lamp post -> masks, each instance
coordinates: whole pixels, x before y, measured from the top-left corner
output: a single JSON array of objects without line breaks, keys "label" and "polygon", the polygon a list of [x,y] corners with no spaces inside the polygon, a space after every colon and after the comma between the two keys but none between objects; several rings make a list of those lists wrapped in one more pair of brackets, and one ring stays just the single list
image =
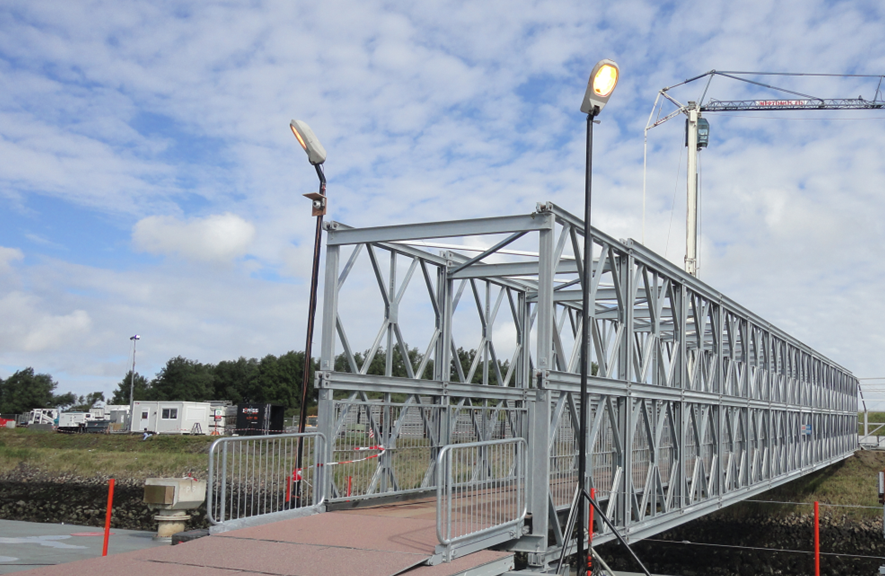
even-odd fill
[{"label": "lamp post", "polygon": [[[312,216],[316,216],[316,226],[311,277],[310,294],[302,385],[301,405],[299,419],[299,433],[304,433],[307,419],[307,394],[311,357],[312,342],[317,301],[319,264],[323,216],[326,212],[326,181],[322,165],[326,158],[326,151],[308,125],[301,120],[291,120],[290,127],[298,142],[308,155],[309,162],[315,167],[319,180],[319,192],[303,195],[312,200]],[[296,462],[297,471],[296,506],[301,507],[301,475],[303,451],[303,438],[299,437]]]},{"label": "lamp post", "polygon": [[132,426],[134,414],[134,382],[135,366],[136,344],[141,337],[137,334],[129,338],[132,342],[132,362],[130,376],[130,402],[129,425],[130,432],[132,430]]},{"label": "lamp post", "polygon": [[577,511],[577,538],[578,574],[584,574],[588,565],[588,551],[584,546],[584,496],[590,497],[586,494],[587,444],[587,408],[590,344],[591,335],[590,324],[590,287],[592,276],[591,200],[592,150],[593,124],[618,83],[619,69],[616,63],[605,58],[595,65],[590,76],[581,109],[587,116],[584,221],[582,300],[582,323],[580,375],[580,393],[578,482],[581,495]]}]

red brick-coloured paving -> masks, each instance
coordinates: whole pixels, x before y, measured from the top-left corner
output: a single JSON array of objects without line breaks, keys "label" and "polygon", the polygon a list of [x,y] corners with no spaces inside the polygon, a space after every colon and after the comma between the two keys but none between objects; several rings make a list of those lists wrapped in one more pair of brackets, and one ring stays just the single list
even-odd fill
[{"label": "red brick-coloured paving", "polygon": [[164,548],[157,548],[41,568],[17,573],[23,576],[69,576],[73,574],[88,574],[92,576],[242,576],[252,574],[268,576],[327,576],[339,574],[366,576],[453,576],[471,568],[511,557],[512,553],[486,550],[435,566],[423,565],[437,546],[435,511],[435,500],[429,500],[321,514],[232,531]]}]

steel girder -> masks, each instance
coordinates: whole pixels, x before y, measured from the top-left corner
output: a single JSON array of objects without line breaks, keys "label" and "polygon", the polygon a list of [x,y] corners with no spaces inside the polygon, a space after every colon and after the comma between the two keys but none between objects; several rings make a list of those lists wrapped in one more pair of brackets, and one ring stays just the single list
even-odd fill
[{"label": "steel girder", "polygon": [[[593,228],[592,310],[581,311],[583,221],[548,202],[530,215],[358,229],[328,222],[321,362],[318,383],[320,398],[320,430],[330,440],[341,436],[343,415],[377,401],[391,412],[376,434],[394,446],[406,413],[419,411],[428,451],[421,483],[408,489],[432,489],[434,456],[446,444],[491,438],[488,424],[506,420],[501,437],[524,436],[529,453],[528,502],[532,530],[511,546],[528,553],[530,565],[544,568],[573,539],[563,533],[565,515],[577,485],[578,369],[582,352],[596,365],[590,384],[587,445],[592,447],[587,488],[595,488],[608,513],[629,541],[647,537],[845,458],[856,450],[857,379],[848,371],[634,241],[618,241]],[[346,327],[365,320],[361,307],[348,306],[348,280],[361,260],[380,301],[378,333],[361,355],[354,350]],[[394,447],[373,463],[389,483],[375,482],[366,497],[397,492]],[[466,407],[483,422],[469,438],[457,436],[458,412]],[[419,342],[405,337],[414,309],[427,318]],[[477,353],[465,362],[455,360],[464,352],[457,346],[467,337]],[[581,341],[582,322],[591,322],[592,341],[585,346]],[[394,377],[395,352],[404,359],[405,376]],[[599,523],[595,544],[614,537]],[[373,361],[384,365],[384,375],[369,374]],[[328,494],[341,495],[341,486],[333,486]],[[427,245],[444,248],[439,254],[428,251]],[[475,248],[476,238],[489,238]]]}]

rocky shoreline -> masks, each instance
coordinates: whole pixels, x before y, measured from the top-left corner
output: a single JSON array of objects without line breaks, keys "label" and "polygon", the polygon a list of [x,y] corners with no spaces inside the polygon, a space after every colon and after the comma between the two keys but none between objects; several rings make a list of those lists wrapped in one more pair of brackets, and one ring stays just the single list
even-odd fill
[{"label": "rocky shoreline", "polygon": [[[54,523],[66,523],[90,526],[103,527],[107,508],[108,478],[80,478],[68,476],[50,477],[45,475],[18,471],[0,476],[0,518],[8,520]],[[115,528],[154,531],[158,528],[153,518],[156,513],[143,503],[144,480],[126,479],[115,479],[111,526]],[[192,514],[187,529],[208,528],[205,504]]]},{"label": "rocky shoreline", "polygon": [[[794,514],[783,516],[757,515],[735,518],[715,513],[633,545],[633,550],[651,572],[684,576],[737,576],[813,574],[813,516]],[[820,520],[821,575],[874,576],[885,562],[885,541],[882,518],[862,519],[824,516]],[[626,550],[616,543],[609,543],[597,549],[607,563],[615,570],[640,571]]]}]

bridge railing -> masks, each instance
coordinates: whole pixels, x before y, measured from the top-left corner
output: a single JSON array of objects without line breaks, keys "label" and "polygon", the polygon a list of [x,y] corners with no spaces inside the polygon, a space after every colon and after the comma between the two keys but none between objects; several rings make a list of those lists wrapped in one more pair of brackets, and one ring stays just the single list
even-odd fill
[{"label": "bridge railing", "polygon": [[437,535],[442,546],[438,549],[447,561],[476,550],[519,537],[526,514],[527,455],[526,442],[521,438],[508,439],[443,446],[437,459]]},{"label": "bridge railing", "polygon": [[320,512],[324,502],[324,469],[325,437],[318,433],[230,437],[216,440],[210,447],[207,495],[207,515],[214,533]]},{"label": "bridge railing", "polygon": [[[885,424],[882,420],[883,416],[881,408],[885,403],[885,378],[861,378],[861,392],[862,406],[858,421],[858,433],[860,445],[864,448],[882,449],[885,445]],[[871,415],[874,421],[870,421]]]},{"label": "bridge railing", "polygon": [[858,423],[858,428],[859,444],[864,448],[873,448],[880,449],[885,447],[885,431],[882,430],[885,428],[885,423],[881,422],[869,422],[866,413],[864,413],[865,418],[864,422]]}]

